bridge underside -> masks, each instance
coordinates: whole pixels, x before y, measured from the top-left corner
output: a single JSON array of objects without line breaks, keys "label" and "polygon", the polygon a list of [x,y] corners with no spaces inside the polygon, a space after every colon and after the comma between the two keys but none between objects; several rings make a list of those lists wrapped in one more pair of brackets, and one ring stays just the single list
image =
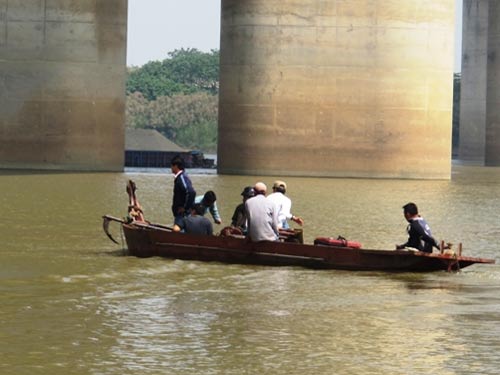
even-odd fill
[{"label": "bridge underside", "polygon": [[[221,62],[219,128],[219,172],[243,174],[418,178],[450,178],[454,27],[454,0],[358,0],[354,1],[336,0],[222,0]],[[124,113],[126,69],[127,0],[0,0],[0,168],[68,169],[73,170],[122,170],[124,155]],[[499,5],[483,0],[466,0],[464,6],[466,33],[478,24],[477,37],[464,37],[464,82],[460,155],[487,164],[500,165],[499,98],[500,85],[497,60]],[[486,32],[482,26],[485,19],[490,22]]]}]

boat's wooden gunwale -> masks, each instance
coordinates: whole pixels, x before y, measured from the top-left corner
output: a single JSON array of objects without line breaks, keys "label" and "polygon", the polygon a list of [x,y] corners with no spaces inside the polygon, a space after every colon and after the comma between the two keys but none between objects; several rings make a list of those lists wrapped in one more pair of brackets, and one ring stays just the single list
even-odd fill
[{"label": "boat's wooden gunwale", "polygon": [[156,227],[142,223],[123,224],[124,233],[130,253],[139,257],[158,256],[169,258],[249,264],[266,265],[285,265],[300,266],[312,268],[322,268],[352,270],[407,272],[424,272],[440,270],[457,270],[475,263],[494,263],[495,260],[447,254],[400,250],[356,249],[343,247],[292,243],[284,242],[269,242],[253,243],[239,237],[198,236],[174,233],[164,227]]}]

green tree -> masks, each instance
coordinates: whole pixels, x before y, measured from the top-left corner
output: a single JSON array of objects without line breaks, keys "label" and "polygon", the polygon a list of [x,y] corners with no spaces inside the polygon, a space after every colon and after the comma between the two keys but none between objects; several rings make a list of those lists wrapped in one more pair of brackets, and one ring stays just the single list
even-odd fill
[{"label": "green tree", "polygon": [[149,109],[150,102],[143,96],[141,92],[136,92],[131,94],[127,95],[126,100],[126,127],[131,128],[147,128],[151,122],[150,117],[150,107]]},{"label": "green tree", "polygon": [[146,99],[153,100],[161,96],[169,96],[181,93],[188,94],[196,92],[207,92],[213,94],[218,94],[219,70],[219,52],[216,50],[206,53],[195,49],[182,49],[167,53],[169,57],[161,62],[157,61],[150,62],[139,68],[129,69],[126,87],[128,95],[135,92],[141,92]]},{"label": "green tree", "polygon": [[163,60],[163,65],[166,71],[170,72],[170,77],[175,81],[193,90],[200,91],[205,91],[214,94],[218,94],[219,72],[219,52],[213,49],[210,53],[206,53],[193,49],[181,49],[169,53],[169,59]]},{"label": "green tree", "polygon": [[216,49],[208,53],[202,52],[195,49],[181,49],[168,53],[168,58],[162,61],[152,61],[141,67],[128,68],[126,114],[126,126],[134,128],[154,128],[183,147],[205,151],[215,151],[217,142],[217,124],[219,73],[219,53]]},{"label": "green tree", "polygon": [[202,150],[205,152],[215,152],[217,148],[217,144],[218,128],[217,121],[208,121],[200,123],[191,124],[178,130],[177,142],[184,147],[193,150]]},{"label": "green tree", "polygon": [[184,94],[169,96],[161,96],[157,100],[149,101],[139,92],[127,96],[126,107],[126,126],[133,128],[152,128],[157,130],[173,141],[186,148],[208,151],[214,151],[216,147],[217,137],[218,97],[204,92],[200,92],[188,95]]},{"label": "green tree", "polygon": [[[156,129],[175,142],[178,142],[177,134],[180,129],[204,123],[217,123],[217,97],[213,95],[205,93],[198,93],[189,95],[181,94],[169,97],[165,96],[149,103],[149,126]],[[186,138],[182,143],[183,146],[188,146]]]}]

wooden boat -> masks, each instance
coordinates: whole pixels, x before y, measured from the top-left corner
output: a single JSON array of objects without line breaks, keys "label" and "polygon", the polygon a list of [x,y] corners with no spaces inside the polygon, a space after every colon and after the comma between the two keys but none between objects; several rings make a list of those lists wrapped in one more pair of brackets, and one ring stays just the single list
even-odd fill
[{"label": "wooden boat", "polygon": [[117,222],[121,225],[129,253],[138,257],[149,257],[156,256],[187,260],[212,261],[227,263],[249,264],[279,266],[299,266],[320,269],[334,269],[364,271],[425,272],[442,270],[449,271],[456,271],[476,263],[491,264],[496,260],[463,256],[460,249],[459,253],[446,252],[432,253],[403,250],[382,250],[355,248],[344,246],[327,246],[320,244],[301,244],[301,232],[283,232],[281,241],[252,242],[240,235],[201,236],[175,232],[169,226],[146,222],[135,195],[135,186],[130,180],[127,188],[130,198],[128,219],[122,219],[107,215],[103,216],[103,226],[107,235],[114,241],[108,230],[109,222]]}]

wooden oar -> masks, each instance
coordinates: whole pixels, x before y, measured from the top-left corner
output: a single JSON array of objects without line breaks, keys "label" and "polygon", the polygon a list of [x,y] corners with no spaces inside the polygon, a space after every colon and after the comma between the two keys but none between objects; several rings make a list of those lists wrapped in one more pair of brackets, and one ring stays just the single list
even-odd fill
[{"label": "wooden oar", "polygon": [[109,232],[109,223],[112,221],[114,221],[122,223],[122,224],[126,222],[125,221],[121,219],[108,215],[106,215],[102,217],[103,219],[103,229],[105,233],[111,241],[117,244],[121,244],[119,242],[115,240]]},{"label": "wooden oar", "polygon": [[105,215],[101,218],[103,218],[103,230],[110,240],[117,244],[121,244],[113,238],[109,231],[109,225],[111,221],[117,222],[121,224],[126,224],[135,225],[144,228],[148,228],[158,230],[173,231],[172,227],[165,225],[143,221],[144,222],[137,221],[127,222],[126,220],[109,215]]}]

